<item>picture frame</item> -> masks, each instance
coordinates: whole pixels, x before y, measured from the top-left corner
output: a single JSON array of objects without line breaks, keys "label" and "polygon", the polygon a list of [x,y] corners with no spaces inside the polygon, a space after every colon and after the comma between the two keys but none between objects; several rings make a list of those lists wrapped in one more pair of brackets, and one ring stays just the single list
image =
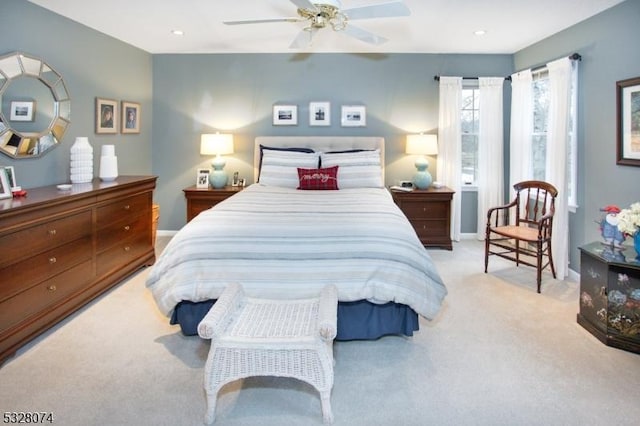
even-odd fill
[{"label": "picture frame", "polygon": [[366,127],[366,107],[362,105],[343,105],[341,109],[341,127]]},{"label": "picture frame", "polygon": [[10,115],[9,120],[12,121],[26,122],[30,122],[34,121],[35,111],[35,101],[10,101]]},{"label": "picture frame", "polygon": [[95,118],[96,122],[95,131],[98,134],[116,134],[118,129],[118,102],[114,100],[96,97]]},{"label": "picture frame", "polygon": [[297,105],[273,105],[273,125],[284,126],[292,126],[298,124],[297,111]]},{"label": "picture frame", "polygon": [[10,189],[16,188],[18,187],[16,178],[14,166],[4,166],[1,171],[6,175],[8,185]]},{"label": "picture frame", "polygon": [[198,168],[197,171],[196,188],[199,189],[205,189],[209,188],[210,184],[209,175],[210,177],[210,169],[206,168]]},{"label": "picture frame", "polygon": [[3,169],[1,174],[0,172],[0,199],[12,198],[13,197],[12,193],[7,177],[7,176]]},{"label": "picture frame", "polygon": [[309,126],[330,126],[331,124],[330,102],[309,102]]},{"label": "picture frame", "polygon": [[140,112],[140,104],[135,102],[125,101],[121,101],[121,133],[126,134],[140,134],[140,123],[141,119]]},{"label": "picture frame", "polygon": [[617,125],[617,165],[640,166],[640,77],[616,81],[617,115],[616,113]]}]

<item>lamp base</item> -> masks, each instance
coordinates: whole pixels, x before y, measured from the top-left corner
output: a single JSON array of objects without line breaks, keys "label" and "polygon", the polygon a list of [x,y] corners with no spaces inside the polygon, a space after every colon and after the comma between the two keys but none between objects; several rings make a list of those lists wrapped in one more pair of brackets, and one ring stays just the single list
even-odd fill
[{"label": "lamp base", "polygon": [[213,170],[209,177],[210,181],[212,187],[217,189],[224,188],[227,183],[227,175],[223,169],[226,163],[222,157],[218,155],[212,162],[212,166]]},{"label": "lamp base", "polygon": [[424,189],[428,188],[431,184],[432,182],[432,178],[431,174],[427,171],[426,170],[424,171],[420,171],[416,173],[413,180],[414,186],[418,189]]},{"label": "lamp base", "polygon": [[414,186],[418,189],[425,189],[429,187],[432,182],[432,178],[431,174],[427,171],[428,165],[428,160],[424,157],[418,157],[415,162],[415,166],[417,170],[413,180]]}]

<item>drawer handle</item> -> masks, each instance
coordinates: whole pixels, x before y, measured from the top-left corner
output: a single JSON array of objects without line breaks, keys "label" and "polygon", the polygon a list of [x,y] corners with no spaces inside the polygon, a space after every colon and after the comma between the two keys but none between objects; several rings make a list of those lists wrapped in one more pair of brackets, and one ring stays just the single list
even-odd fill
[{"label": "drawer handle", "polygon": [[125,252],[129,252],[131,250],[130,246],[125,246],[124,249]]},{"label": "drawer handle", "polygon": [[51,285],[47,287],[48,290],[53,292],[54,291],[58,290],[56,289],[58,288],[54,285]]},{"label": "drawer handle", "polygon": [[130,210],[130,205],[125,205],[124,208],[124,210]]},{"label": "drawer handle", "polygon": [[124,231],[128,231],[130,230],[130,226],[129,225],[125,225],[127,226],[124,226]]},{"label": "drawer handle", "polygon": [[51,264],[55,264],[57,261],[56,257],[52,257],[50,258],[49,259],[49,263]]},{"label": "drawer handle", "polygon": [[48,234],[51,236],[55,236],[57,233],[56,229],[52,229],[48,231]]}]

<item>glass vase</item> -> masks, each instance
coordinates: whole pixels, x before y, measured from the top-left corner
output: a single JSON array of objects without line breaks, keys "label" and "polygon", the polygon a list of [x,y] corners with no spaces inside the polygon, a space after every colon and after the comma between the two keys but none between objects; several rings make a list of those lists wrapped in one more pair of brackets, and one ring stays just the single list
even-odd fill
[{"label": "glass vase", "polygon": [[640,258],[640,231],[637,231],[634,235],[633,239],[634,243],[634,248],[638,257]]}]

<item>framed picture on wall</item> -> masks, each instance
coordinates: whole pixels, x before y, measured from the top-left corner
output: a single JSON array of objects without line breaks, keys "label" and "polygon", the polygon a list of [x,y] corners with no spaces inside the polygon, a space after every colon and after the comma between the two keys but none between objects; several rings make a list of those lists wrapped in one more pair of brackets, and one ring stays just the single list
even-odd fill
[{"label": "framed picture on wall", "polygon": [[126,134],[136,133],[140,133],[140,104],[138,103],[126,101],[121,101],[121,133]]},{"label": "framed picture on wall", "polygon": [[96,118],[95,116],[96,124],[96,133],[101,134],[113,134],[117,133],[118,109],[118,102],[114,100],[100,98],[96,98]]},{"label": "framed picture on wall", "polygon": [[341,126],[346,127],[362,127],[366,126],[366,107],[359,105],[343,105],[341,112]]},{"label": "framed picture on wall", "polygon": [[309,126],[330,126],[331,123],[330,104],[329,102],[310,102],[309,107]]},{"label": "framed picture on wall", "polygon": [[640,77],[624,80],[616,82],[617,100],[617,164],[621,165],[640,166]]},{"label": "framed picture on wall", "polygon": [[273,105],[273,125],[297,125],[297,105]]},{"label": "framed picture on wall", "polygon": [[27,122],[34,121],[35,103],[34,101],[10,101],[10,121],[20,121]]}]

